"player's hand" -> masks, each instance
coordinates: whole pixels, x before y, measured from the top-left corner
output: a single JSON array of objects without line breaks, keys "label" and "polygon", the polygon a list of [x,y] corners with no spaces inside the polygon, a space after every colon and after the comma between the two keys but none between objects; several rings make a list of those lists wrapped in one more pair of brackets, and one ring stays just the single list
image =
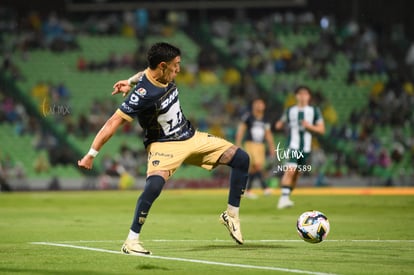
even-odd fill
[{"label": "player's hand", "polygon": [[307,129],[307,130],[312,127],[312,123],[311,125],[308,121],[304,120],[303,119],[302,124],[303,128]]},{"label": "player's hand", "polygon": [[113,89],[112,95],[119,94],[117,93],[122,93],[123,97],[127,96],[127,95],[131,88],[128,82],[128,80],[121,80],[117,82],[113,85]]},{"label": "player's hand", "polygon": [[91,168],[92,170],[94,158],[90,155],[86,154],[81,160],[78,160],[78,166],[82,168],[90,170]]},{"label": "player's hand", "polygon": [[284,124],[283,122],[279,120],[279,122],[278,120],[275,124],[275,129],[277,130],[281,130],[283,128]]},{"label": "player's hand", "polygon": [[276,157],[276,151],[274,148],[273,150],[269,150],[270,157],[273,159]]}]

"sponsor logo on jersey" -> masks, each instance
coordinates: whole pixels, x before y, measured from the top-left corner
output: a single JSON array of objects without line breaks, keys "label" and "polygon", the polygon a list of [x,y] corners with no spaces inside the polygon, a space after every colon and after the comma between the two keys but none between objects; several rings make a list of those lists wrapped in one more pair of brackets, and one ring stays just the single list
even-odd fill
[{"label": "sponsor logo on jersey", "polygon": [[124,111],[128,113],[132,112],[133,110],[132,108],[128,106],[128,103],[127,105],[124,101],[121,106]]},{"label": "sponsor logo on jersey", "polygon": [[174,101],[174,100],[178,95],[178,90],[176,89],[163,101],[162,101],[161,105],[161,109],[163,109],[167,108],[170,104],[170,103]]},{"label": "sponsor logo on jersey", "polygon": [[137,105],[139,101],[139,96],[137,94],[133,93],[132,93],[129,99],[129,104],[132,105]]}]

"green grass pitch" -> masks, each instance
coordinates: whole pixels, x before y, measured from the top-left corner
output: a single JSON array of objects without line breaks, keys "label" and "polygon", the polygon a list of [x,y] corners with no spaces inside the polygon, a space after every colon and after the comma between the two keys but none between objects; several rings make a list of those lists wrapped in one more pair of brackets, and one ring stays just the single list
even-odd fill
[{"label": "green grass pitch", "polygon": [[[111,191],[0,193],[0,274],[246,274],[414,274],[414,196],[370,195],[292,195],[296,207],[282,211],[276,210],[277,196],[261,197],[256,200],[243,199],[241,211],[242,230],[245,241],[245,245],[238,245],[231,240],[225,227],[218,222],[219,215],[226,207],[227,191],[193,190],[164,190],[152,208],[141,235],[145,247],[153,252],[153,257],[128,256],[118,253],[128,231],[139,191]],[[303,211],[314,209],[324,212],[330,220],[331,231],[326,241],[319,244],[310,244],[300,240],[295,228],[296,219]]]}]

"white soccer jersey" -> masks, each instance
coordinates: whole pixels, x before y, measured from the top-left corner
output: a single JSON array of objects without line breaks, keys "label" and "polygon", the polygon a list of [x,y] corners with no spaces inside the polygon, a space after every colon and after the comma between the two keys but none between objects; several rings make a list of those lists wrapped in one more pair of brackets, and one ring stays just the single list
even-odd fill
[{"label": "white soccer jersey", "polygon": [[288,139],[289,148],[299,150],[303,152],[308,153],[311,151],[312,133],[306,130],[302,125],[302,121],[304,120],[314,125],[318,123],[323,122],[323,118],[321,112],[319,108],[313,106],[299,107],[296,105],[287,109],[283,115],[281,119],[284,122],[289,126],[289,141]]}]

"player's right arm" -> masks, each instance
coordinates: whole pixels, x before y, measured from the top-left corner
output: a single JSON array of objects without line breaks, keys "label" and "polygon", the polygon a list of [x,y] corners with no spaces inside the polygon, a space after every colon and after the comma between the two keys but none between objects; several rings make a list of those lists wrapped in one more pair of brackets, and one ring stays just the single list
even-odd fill
[{"label": "player's right arm", "polygon": [[275,127],[277,130],[281,130],[283,128],[284,124],[285,123],[281,120],[279,120],[275,123]]},{"label": "player's right arm", "polygon": [[119,94],[117,93],[122,93],[123,95],[123,97],[125,97],[134,85],[138,83],[139,79],[141,78],[145,71],[141,71],[136,74],[132,76],[128,79],[124,80],[120,80],[116,82],[113,86],[114,91],[113,89],[112,95]]},{"label": "player's right arm", "polygon": [[243,146],[242,145],[243,138],[247,129],[247,125],[243,122],[242,122],[240,123],[239,123],[235,137],[235,145],[239,147]]},{"label": "player's right arm", "polygon": [[99,151],[103,146],[112,136],[121,125],[127,121],[116,111],[112,116],[112,117],[108,119],[104,125],[97,134],[94,139],[92,143],[91,148],[87,154],[80,160],[78,162],[78,166],[87,169],[92,169],[94,159]]},{"label": "player's right arm", "polygon": [[284,125],[287,120],[287,114],[288,110],[284,112],[282,116],[275,124],[275,128],[276,130],[280,130],[283,129]]}]

